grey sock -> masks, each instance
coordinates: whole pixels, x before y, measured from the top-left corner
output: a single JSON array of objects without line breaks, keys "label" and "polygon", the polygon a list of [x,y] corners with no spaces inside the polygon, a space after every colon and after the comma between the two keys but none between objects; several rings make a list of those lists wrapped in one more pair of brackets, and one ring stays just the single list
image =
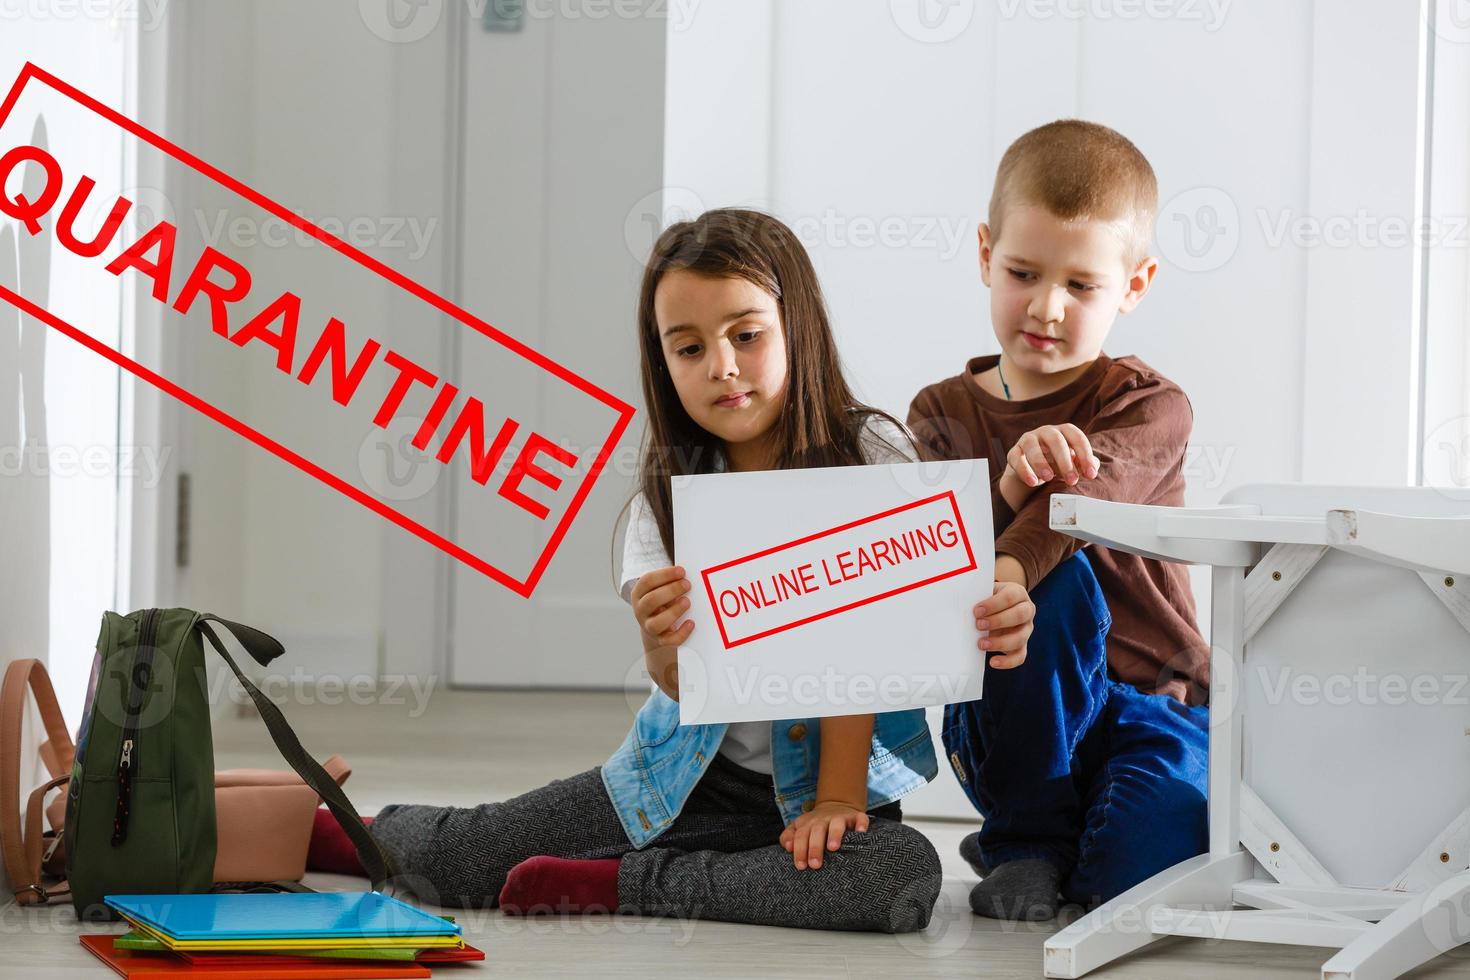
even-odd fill
[{"label": "grey sock", "polygon": [[1044,859],[1024,859],[1003,863],[975,886],[970,895],[970,906],[976,914],[997,919],[1017,921],[1045,921],[1055,917],[1059,907],[1058,892],[1060,873],[1056,866]]},{"label": "grey sock", "polygon": [[980,833],[976,831],[963,838],[958,847],[959,854],[981,878],[988,876],[991,870],[981,857],[979,841]]}]

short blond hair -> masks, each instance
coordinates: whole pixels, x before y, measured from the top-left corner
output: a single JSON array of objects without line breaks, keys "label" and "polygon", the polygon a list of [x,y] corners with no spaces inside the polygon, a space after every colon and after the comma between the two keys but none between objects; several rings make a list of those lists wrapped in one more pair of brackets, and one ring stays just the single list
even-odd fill
[{"label": "short blond hair", "polygon": [[1157,184],[1151,164],[1132,142],[1112,128],[1083,120],[1063,119],[1032,129],[1013,142],[1006,150],[999,165],[987,216],[993,240],[999,240],[1006,207],[1018,204],[1038,205],[1063,221],[1094,220],[1118,223],[1124,240],[1125,259],[1130,269],[1148,255],[1157,207]]}]

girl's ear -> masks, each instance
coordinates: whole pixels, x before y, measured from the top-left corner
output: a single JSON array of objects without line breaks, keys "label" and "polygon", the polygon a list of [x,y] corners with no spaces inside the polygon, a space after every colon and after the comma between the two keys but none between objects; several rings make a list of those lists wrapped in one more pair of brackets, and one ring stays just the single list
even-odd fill
[{"label": "girl's ear", "polygon": [[986,287],[990,287],[990,266],[993,241],[990,228],[987,223],[981,222],[978,227],[979,257],[982,282]]}]

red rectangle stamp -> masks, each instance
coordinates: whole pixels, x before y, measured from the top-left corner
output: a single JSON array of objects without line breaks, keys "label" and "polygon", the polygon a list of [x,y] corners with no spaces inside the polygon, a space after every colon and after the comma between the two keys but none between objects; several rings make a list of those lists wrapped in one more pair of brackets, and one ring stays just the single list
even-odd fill
[{"label": "red rectangle stamp", "polygon": [[946,491],[704,569],[700,575],[726,650],[976,570],[977,562],[953,491]]},{"label": "red rectangle stamp", "polygon": [[[35,241],[49,258],[49,276],[13,287],[0,278],[1,299],[522,596],[531,596],[635,412],[630,405],[514,336],[472,315],[380,260],[29,62],[0,104],[0,211],[23,242]],[[123,343],[117,312],[101,313],[84,299],[121,281],[162,338],[182,330],[224,367],[212,375],[190,374],[161,356],[147,364],[134,337]],[[159,191],[126,184],[114,161],[146,158],[158,169],[186,175],[166,186],[194,188],[145,219],[139,201]],[[233,221],[271,222],[292,228],[302,247],[288,252],[230,246],[209,233]],[[477,519],[431,526],[413,503],[442,475],[454,483],[459,514],[474,508]],[[449,336],[460,355],[448,368],[431,370],[414,351],[448,349],[437,338]],[[226,221],[206,222],[198,196],[224,202]],[[418,483],[393,478],[405,466],[430,474]]]}]

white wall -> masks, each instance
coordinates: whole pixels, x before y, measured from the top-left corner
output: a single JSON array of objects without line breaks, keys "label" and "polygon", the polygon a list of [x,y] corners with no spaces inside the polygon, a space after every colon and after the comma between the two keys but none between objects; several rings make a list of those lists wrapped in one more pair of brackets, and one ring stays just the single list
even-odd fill
[{"label": "white wall", "polygon": [[741,3],[702,3],[693,17],[669,25],[666,58],[664,184],[661,200],[648,202],[651,208],[638,220],[645,221],[662,213],[662,227],[713,207],[740,206],[770,209],[773,178],[771,114],[774,94],[784,80],[777,77],[773,35],[776,0],[747,0]]},{"label": "white wall", "polygon": [[[901,415],[920,386],[962,370],[967,357],[995,351],[973,229],[984,217],[996,164],[1008,143],[1031,127],[1060,117],[1084,117],[1120,129],[1150,158],[1160,181],[1159,277],[1140,309],[1119,320],[1105,349],[1115,356],[1134,353],[1183,385],[1195,409],[1195,425],[1187,471],[1190,503],[1213,504],[1229,487],[1253,481],[1309,480],[1401,485],[1411,479],[1416,274],[1414,250],[1351,241],[1346,248],[1311,244],[1309,230],[1366,209],[1378,217],[1410,217],[1416,204],[1416,100],[1423,26],[1415,5],[1334,4],[1329,11],[1302,4],[1159,5],[1171,17],[1106,17],[1103,4],[854,4],[825,0],[777,5],[765,39],[752,35],[766,22],[752,17],[735,47],[717,27],[736,3],[706,0],[693,30],[671,35],[669,185],[712,206],[762,198],[804,236],[822,277],[851,376],[871,401]],[[728,179],[723,99],[733,99],[742,134],[765,109],[769,181],[744,188]],[[706,89],[750,58],[758,65],[770,50],[774,96],[757,85],[705,104]]]}]

